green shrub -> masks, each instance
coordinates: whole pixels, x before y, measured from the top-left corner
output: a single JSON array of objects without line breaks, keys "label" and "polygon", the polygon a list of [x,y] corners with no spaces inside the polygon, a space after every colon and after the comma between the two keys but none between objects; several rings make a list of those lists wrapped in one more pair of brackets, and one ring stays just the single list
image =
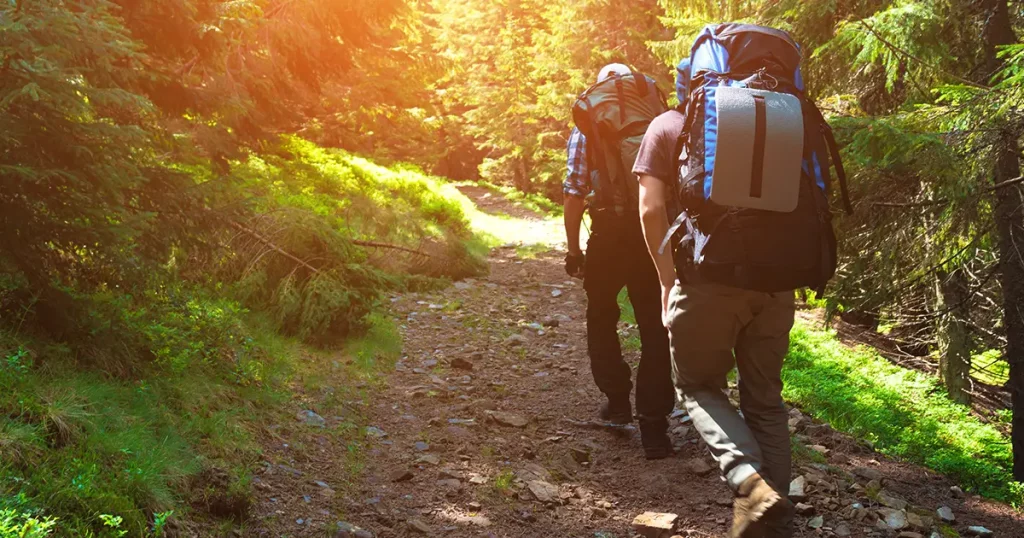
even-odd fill
[{"label": "green shrub", "polygon": [[19,513],[9,509],[0,509],[0,538],[41,538],[50,536],[56,523],[52,518],[38,519],[27,513]]}]

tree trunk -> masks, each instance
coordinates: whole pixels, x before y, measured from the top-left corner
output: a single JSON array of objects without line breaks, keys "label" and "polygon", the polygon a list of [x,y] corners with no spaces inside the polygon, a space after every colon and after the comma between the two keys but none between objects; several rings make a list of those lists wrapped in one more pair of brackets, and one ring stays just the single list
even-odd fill
[{"label": "tree trunk", "polygon": [[[1024,219],[1022,208],[1024,197],[1019,185],[1006,188],[996,189],[994,215],[998,237],[1000,261],[1000,276],[1004,305],[1004,323],[1007,340],[1006,358],[1010,368],[1008,386],[1012,396],[1013,417],[1011,438],[1014,458],[1014,479],[1024,482],[1024,311]],[[983,0],[984,32],[984,53],[989,75],[994,74],[1003,64],[997,57],[998,47],[1016,43],[1007,0]],[[1018,139],[1009,126],[1003,125],[1004,130],[998,145],[993,180],[996,185],[1020,176],[1019,148]]]},{"label": "tree trunk", "polygon": [[937,309],[940,313],[937,335],[939,344],[939,374],[951,399],[959,403],[969,405],[971,401],[971,381],[970,376],[973,346],[970,329],[967,323],[969,312],[969,292],[965,272],[959,268],[949,273],[939,273],[938,278],[938,300]]}]

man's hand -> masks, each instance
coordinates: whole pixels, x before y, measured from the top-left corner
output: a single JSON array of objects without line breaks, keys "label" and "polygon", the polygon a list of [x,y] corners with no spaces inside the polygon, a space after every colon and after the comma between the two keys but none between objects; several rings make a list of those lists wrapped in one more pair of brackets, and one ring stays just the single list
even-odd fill
[{"label": "man's hand", "polygon": [[568,275],[573,278],[583,279],[585,275],[585,255],[581,252],[570,252],[566,255],[565,262],[565,268]]}]

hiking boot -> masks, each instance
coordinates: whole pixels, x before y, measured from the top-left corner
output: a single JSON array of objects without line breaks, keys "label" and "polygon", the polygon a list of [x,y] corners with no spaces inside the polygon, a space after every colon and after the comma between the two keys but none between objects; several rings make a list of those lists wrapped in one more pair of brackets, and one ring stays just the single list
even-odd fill
[{"label": "hiking boot", "polygon": [[600,409],[599,416],[602,421],[620,425],[629,424],[633,421],[632,407],[628,395],[624,398],[620,397],[610,397],[607,401],[603,403]]},{"label": "hiking boot", "polygon": [[647,460],[655,460],[667,458],[674,454],[674,450],[672,442],[667,433],[668,427],[668,421],[663,417],[650,419],[641,417],[639,422],[643,449]]},{"label": "hiking boot", "polygon": [[759,474],[755,473],[743,482],[737,493],[734,502],[734,521],[729,538],[761,538],[765,529],[765,519],[771,517],[775,514],[784,510],[789,501],[783,498],[781,494]]}]

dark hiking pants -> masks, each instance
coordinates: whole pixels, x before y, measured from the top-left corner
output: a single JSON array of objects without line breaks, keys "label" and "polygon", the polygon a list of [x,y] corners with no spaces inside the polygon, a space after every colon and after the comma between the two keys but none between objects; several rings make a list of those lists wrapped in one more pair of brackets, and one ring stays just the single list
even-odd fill
[{"label": "dark hiking pants", "polygon": [[656,269],[647,250],[638,214],[623,216],[594,216],[592,234],[588,242],[584,285],[588,299],[587,314],[588,348],[593,376],[599,389],[610,398],[628,398],[632,389],[631,368],[623,360],[617,327],[621,314],[616,300],[623,287],[627,289],[639,329],[642,346],[641,358],[636,381],[636,411],[642,417],[663,418],[673,410],[675,399],[671,376],[671,364],[667,331],[661,321],[660,286]]},{"label": "dark hiking pants", "polygon": [[[712,284],[687,285],[677,283],[670,299],[671,317],[670,332],[676,381],[694,425],[710,449],[731,489],[735,492],[744,481],[757,471],[784,493],[788,493],[792,463],[787,413],[783,404],[781,372],[795,315],[794,292],[772,294],[755,292]],[[738,367],[741,417],[721,388],[734,364]],[[769,523],[767,536],[775,538],[792,536],[791,514],[785,514]]]}]

